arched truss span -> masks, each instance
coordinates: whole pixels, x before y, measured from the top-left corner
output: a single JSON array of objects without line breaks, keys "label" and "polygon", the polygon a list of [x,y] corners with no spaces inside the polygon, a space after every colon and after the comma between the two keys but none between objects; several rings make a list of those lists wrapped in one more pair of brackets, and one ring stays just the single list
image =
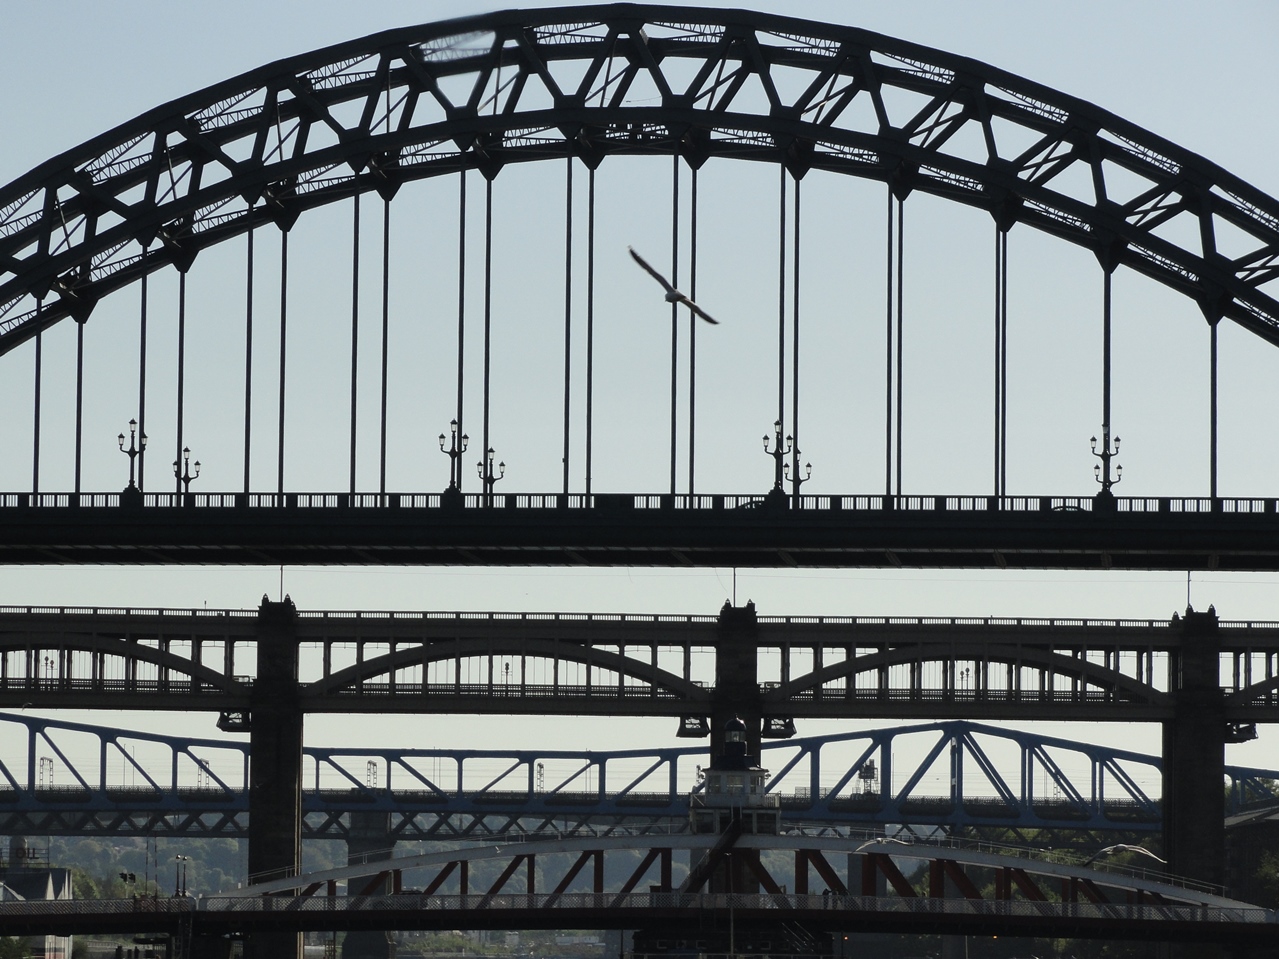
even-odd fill
[{"label": "arched truss span", "polygon": [[[236,679],[186,657],[146,643],[100,635],[68,633],[59,635],[55,643],[40,635],[14,634],[0,637],[0,656],[13,655],[35,657],[25,670],[22,680],[38,688],[92,690],[100,688],[114,680],[131,683],[131,688],[137,688],[136,675],[139,666],[149,667],[171,684],[189,682],[193,688],[228,694],[242,693]],[[114,660],[120,664],[124,675],[114,675],[107,664]],[[46,670],[41,672],[40,657],[46,658]]]},{"label": "arched truss span", "polygon": [[887,181],[899,197],[917,190],[989,210],[1005,230],[1020,221],[1092,250],[1107,270],[1125,264],[1196,300],[1210,321],[1228,317],[1275,344],[1279,339],[1279,202],[1206,160],[1097,107],[973,60],[855,29],[741,11],[619,4],[498,13],[386,32],[268,65],[158,108],[42,165],[0,190],[0,353],[67,315],[83,322],[101,297],[165,265],[185,270],[200,250],[267,222],[287,229],[302,211],[368,190],[390,197],[405,181],[471,168],[493,177],[505,163],[576,155],[592,166],[610,154],[682,153],[695,166],[714,156],[781,162],[797,177],[814,168]]},{"label": "arched truss span", "polygon": [[471,658],[500,659],[539,658],[611,671],[622,681],[630,679],[649,687],[654,695],[672,697],[695,706],[710,703],[710,691],[696,683],[651,664],[597,647],[551,640],[511,640],[478,639],[454,642],[407,646],[336,671],[308,686],[303,695],[334,695],[357,690],[362,683],[406,669]]},{"label": "arched truss span", "polygon": [[[957,644],[946,648],[944,653],[915,646],[900,646],[838,662],[779,685],[765,694],[764,702],[780,704],[830,683],[845,679],[852,681],[858,676],[895,666],[923,666],[930,662],[944,665],[969,661],[991,665],[997,664],[1011,670],[1029,668],[1040,674],[1049,683],[1053,677],[1070,679],[1128,701],[1167,708],[1172,704],[1169,695],[1132,676],[1083,660],[1047,650],[1024,647],[1001,647],[984,644]],[[979,691],[985,686],[979,675],[973,679],[975,689]],[[1010,682],[1006,687],[1010,690],[1017,688]]]}]

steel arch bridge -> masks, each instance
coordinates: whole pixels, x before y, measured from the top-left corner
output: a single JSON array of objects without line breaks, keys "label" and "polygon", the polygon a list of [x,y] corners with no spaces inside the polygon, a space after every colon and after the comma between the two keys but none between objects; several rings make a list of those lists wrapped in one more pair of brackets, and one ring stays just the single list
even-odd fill
[{"label": "steel arch bridge", "polygon": [[[888,182],[900,198],[917,189],[989,210],[1004,230],[1022,221],[1092,250],[1109,270],[1123,263],[1195,299],[1212,322],[1226,316],[1279,344],[1279,306],[1269,285],[1279,277],[1279,203],[1213,164],[1088,103],[972,60],[859,30],[769,15],[692,8],[616,4],[498,13],[382,33],[272,64],[156,109],[36,168],[0,191],[4,350],[68,315],[83,321],[102,296],[166,265],[186,269],[200,250],[266,223],[287,226],[308,209],[368,191],[390,196],[406,181],[472,168],[494,178],[504,164],[569,156],[595,166],[610,154],[679,154],[696,166],[714,155],[782,163],[796,178],[818,168]],[[1183,214],[1197,222],[1199,244],[1181,245],[1161,238],[1158,227]],[[1233,228],[1249,237],[1250,249],[1232,258],[1218,251],[1218,232]],[[1086,170],[1094,189],[1082,198],[1058,187],[1076,165]],[[1015,152],[1000,145],[1005,124],[1030,134],[1033,146]],[[954,149],[957,136],[969,124],[979,130],[984,154]],[[887,89],[915,94],[921,108],[895,112],[884,96]],[[658,105],[631,106],[626,97],[640,88],[657,93]],[[1145,181],[1142,190],[1116,175],[1119,170]],[[859,97],[874,110],[861,116]]]},{"label": "steel arch bridge", "polygon": [[[1040,619],[1001,618],[752,616],[750,633],[725,632],[725,616],[635,614],[298,610],[288,640],[300,665],[288,685],[288,697],[302,713],[652,716],[679,720],[683,735],[706,735],[706,719],[723,706],[720,660],[745,652],[755,663],[749,692],[736,692],[736,708],[759,715],[766,739],[794,736],[796,719],[913,719],[981,717],[990,720],[1165,722],[1177,716],[1189,671],[1220,694],[1221,720],[1238,728],[1273,721],[1279,709],[1279,624],[1208,620],[1212,633],[1196,632],[1190,620]],[[268,639],[260,610],[182,610],[67,608],[0,608],[0,707],[249,713],[262,688],[261,659]]]},{"label": "steel arch bridge", "polygon": [[[48,161],[0,190],[0,353],[41,338],[65,317],[76,321],[74,465],[62,491],[48,492],[41,476],[41,353],[36,342],[31,490],[3,495],[0,557],[9,562],[439,563],[1006,566],[1279,569],[1275,498],[1221,498],[1217,480],[1217,327],[1228,318],[1273,344],[1279,342],[1279,203],[1217,166],[1099,108],[978,62],[854,29],[759,14],[621,4],[493,14],[383,33],[269,65],[168,104]],[[672,304],[669,490],[603,493],[592,487],[595,170],[608,156],[673,156],[671,263],[697,290],[697,171],[712,157],[758,161],[779,167],[777,370],[773,492],[697,495],[696,337],[689,330],[687,387],[680,387],[678,308]],[[172,400],[175,460],[192,436],[184,419],[186,278],[202,251],[247,234],[242,489],[196,494],[178,475],[172,495],[146,487],[143,448],[124,494],[91,492],[84,471],[85,327],[108,294],[141,282],[138,436],[147,435],[147,278],[163,270],[179,273],[177,392]],[[812,170],[888,184],[884,489],[871,495],[801,496],[800,185]],[[910,195],[927,194],[992,213],[995,238],[993,485],[986,495],[913,495],[902,482],[903,216]],[[498,466],[481,455],[480,493],[462,493],[466,423],[482,420],[482,451],[491,450],[490,323],[492,184],[503,169],[528,160],[566,163],[563,426],[560,489],[498,495]],[[1020,222],[1095,253],[1104,276],[1104,352],[1100,496],[1008,495],[1007,233]],[[387,484],[389,209],[404,184],[442,177],[459,181],[456,401],[451,401],[450,481],[445,495],[393,491]],[[1196,303],[1212,329],[1208,496],[1114,498],[1110,349],[1111,275],[1124,265]],[[350,481],[346,490],[295,489],[285,481],[288,236],[302,214],[345,199],[354,202],[350,376]],[[273,451],[257,436],[258,471],[274,452],[275,491],[254,488],[253,381],[253,237],[266,225],[281,231],[278,408]],[[360,366],[360,197],[369,193],[385,201],[380,379]],[[475,385],[480,325],[465,301],[466,172],[484,178],[482,390]],[[585,167],[590,185],[588,222],[575,224],[573,168]],[[380,413],[359,413],[356,398],[380,389]],[[573,263],[585,258],[588,292],[574,294]],[[356,480],[361,471],[378,476],[376,492]],[[676,475],[681,455],[689,471],[685,492]]]}]

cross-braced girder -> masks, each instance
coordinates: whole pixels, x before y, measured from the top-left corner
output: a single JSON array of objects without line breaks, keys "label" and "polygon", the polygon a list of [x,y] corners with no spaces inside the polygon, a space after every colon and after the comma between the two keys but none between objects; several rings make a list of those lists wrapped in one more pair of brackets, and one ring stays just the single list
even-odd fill
[{"label": "cross-braced girder", "polygon": [[592,167],[613,154],[680,154],[695,166],[714,156],[782,163],[798,178],[815,169],[886,181],[900,198],[916,190],[988,210],[1004,230],[1021,221],[1093,251],[1107,271],[1124,264],[1196,300],[1211,323],[1225,316],[1279,344],[1279,202],[1207,160],[1090,104],[973,60],[851,28],[739,11],[618,4],[498,13],[390,31],[277,62],[162,106],[45,163],[0,190],[0,353],[69,315],[83,323],[101,297],[170,264],[184,271],[202,249],[266,223],[286,229],[306,210],[369,190],[390,198],[404,182],[471,168],[493,178],[506,163],[576,155]]},{"label": "cross-braced girder", "polygon": [[[1164,767],[1160,757],[979,723],[950,721],[813,736],[763,744],[760,762],[771,774],[767,792],[777,798],[787,830],[796,834],[843,835],[852,824],[912,823],[921,826],[1153,831],[1160,826],[1159,794],[1149,788]],[[707,759],[705,745],[622,750],[329,747],[305,746],[302,834],[315,838],[346,838],[352,811],[387,813],[389,836],[399,839],[558,834],[627,835],[686,831],[690,796],[705,788],[692,771]],[[246,835],[250,744],[241,740],[201,739],[46,719],[19,713],[0,713],[0,726],[11,750],[0,758],[0,833],[77,835],[144,834],[150,829],[177,835]],[[1270,816],[1276,807],[1273,771],[1228,766],[1228,816]]]}]

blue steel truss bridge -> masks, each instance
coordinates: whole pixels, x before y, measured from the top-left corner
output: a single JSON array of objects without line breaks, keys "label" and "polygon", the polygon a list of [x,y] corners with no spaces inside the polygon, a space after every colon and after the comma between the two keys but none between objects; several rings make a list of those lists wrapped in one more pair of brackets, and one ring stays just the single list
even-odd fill
[{"label": "blue steel truss bridge", "polygon": [[[878,826],[937,828],[994,827],[1016,832],[1078,831],[1092,837],[1112,831],[1158,833],[1162,823],[1158,792],[1162,763],[1159,757],[959,720],[768,742],[760,756],[789,832],[825,836]],[[593,835],[667,836],[688,831],[689,803],[704,787],[697,774],[709,758],[702,746],[602,751],[333,747],[304,747],[303,837],[348,839],[353,815],[383,815],[388,841]],[[0,718],[8,753],[0,762],[0,835],[248,836],[249,744],[243,740],[195,739],[5,713]],[[1227,814],[1235,818],[1271,812],[1279,805],[1278,772],[1229,766]]]}]

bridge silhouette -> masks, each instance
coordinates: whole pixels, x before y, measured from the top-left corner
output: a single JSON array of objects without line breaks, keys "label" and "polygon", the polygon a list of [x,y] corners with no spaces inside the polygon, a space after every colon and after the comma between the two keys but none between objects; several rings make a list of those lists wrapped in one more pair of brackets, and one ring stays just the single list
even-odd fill
[{"label": "bridge silhouette", "polygon": [[[788,830],[823,834],[887,824],[909,827],[992,827],[1040,837],[1057,829],[1054,846],[1068,845],[1069,833],[1159,832],[1159,797],[1150,786],[1162,771],[1159,757],[961,720],[766,742],[760,762],[773,773],[766,791],[777,799]],[[707,760],[703,746],[618,750],[401,748],[315,745],[304,747],[303,838],[346,839],[360,814],[386,815],[386,841],[488,837],[589,835],[668,836],[689,831],[689,802],[705,788],[694,774]],[[248,836],[249,744],[42,719],[23,713],[0,714],[12,758],[0,760],[0,835],[91,835]],[[1271,813],[1279,804],[1271,786],[1279,771],[1228,766],[1228,816],[1239,818]]]},{"label": "bridge silhouette", "polygon": [[[496,14],[392,31],[277,62],[162,106],[38,166],[0,190],[0,355],[30,387],[30,414],[6,420],[7,491],[0,495],[0,563],[290,564],[1275,570],[1279,565],[1279,501],[1266,490],[1233,490],[1219,434],[1220,322],[1279,345],[1279,203],[1213,163],[1098,107],[982,63],[859,30],[760,14],[621,4]],[[0,705],[205,710],[250,735],[250,872],[297,871],[301,826],[302,725],[307,712],[667,716],[716,745],[727,718],[742,717],[753,749],[805,718],[1133,720],[1164,724],[1162,832],[1174,869],[1210,883],[1222,878],[1224,742],[1246,738],[1275,711],[1279,669],[1272,623],[1232,624],[1193,609],[1169,622],[774,621],[728,604],[716,618],[307,616],[283,600],[246,615],[92,610],[12,610],[0,614]],[[1162,491],[1148,475],[1123,488],[1114,361],[1117,275],[1167,289],[1204,319],[1202,434]],[[1098,345],[1087,382],[1089,446],[1076,420],[1014,404],[1019,324],[1009,232],[1021,224],[1096,259],[1094,316],[1070,331]],[[917,344],[938,328],[913,312],[913,210],[939,199],[983,215],[992,290],[968,336],[982,360],[951,364],[938,392]],[[880,185],[882,279],[848,299],[801,228],[861,180]],[[656,286],[609,263],[599,239],[620,223],[643,233],[663,273],[725,322],[703,333],[678,301],[656,337]],[[971,457],[915,468],[936,420],[972,442]],[[720,175],[751,227],[706,228]],[[883,332],[853,348],[858,364],[831,362],[844,325]],[[293,940],[258,934],[254,953],[279,955]],[[854,367],[878,396],[838,393]],[[318,236],[342,249],[343,268],[308,244]],[[694,675],[692,649],[714,650],[714,669]],[[766,170],[742,192],[726,170]],[[941,415],[921,416],[917,391],[940,401]],[[496,186],[517,182],[509,220]],[[431,254],[404,264],[403,240]],[[392,231],[393,205],[415,228]],[[644,212],[618,216],[619,198]]]}]

